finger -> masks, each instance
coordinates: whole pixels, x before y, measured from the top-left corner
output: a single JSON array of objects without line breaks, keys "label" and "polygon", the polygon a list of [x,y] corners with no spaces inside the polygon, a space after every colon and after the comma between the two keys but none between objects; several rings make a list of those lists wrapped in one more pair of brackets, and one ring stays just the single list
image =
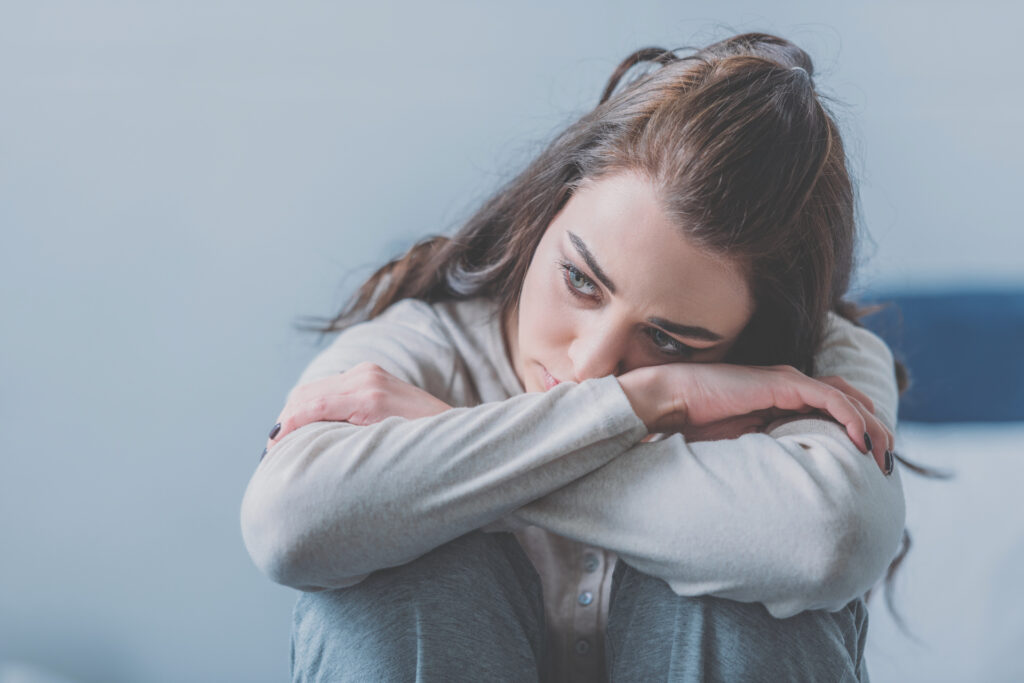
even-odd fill
[{"label": "finger", "polygon": [[868,396],[851,385],[844,379],[839,376],[826,376],[817,378],[817,380],[830,385],[853,397],[862,404],[873,414],[875,409],[873,402]]},{"label": "finger", "polygon": [[881,444],[877,444],[872,452],[874,456],[874,461],[879,467],[884,475],[886,472],[886,454],[890,452],[888,430],[876,419],[878,431],[879,429],[878,441],[881,441]]},{"label": "finger", "polygon": [[775,406],[790,410],[797,410],[804,405],[821,410],[845,427],[851,440],[866,454],[870,449],[867,444],[868,434],[864,408],[858,409],[853,399],[842,391],[828,384],[805,376],[789,374],[784,376],[784,380],[775,399]]},{"label": "finger", "polygon": [[869,420],[874,444],[872,451],[875,461],[883,473],[885,473],[885,452],[890,452],[892,447],[890,434],[883,424],[876,418],[872,415]]},{"label": "finger", "polygon": [[865,406],[861,406],[865,417],[865,428],[870,440],[870,449],[869,454],[872,455],[875,461],[884,472],[885,453],[888,449],[888,435],[887,431],[881,423]]},{"label": "finger", "polygon": [[874,413],[872,404],[854,400],[855,405],[861,410],[865,418],[866,430],[869,435],[871,444],[871,452],[881,469],[885,471],[885,453],[893,448],[893,435],[880,419]]},{"label": "finger", "polygon": [[316,396],[306,401],[298,402],[293,400],[278,419],[280,426],[277,434],[270,440],[272,445],[279,442],[290,433],[304,426],[315,422],[328,421],[344,422],[352,418],[355,402],[351,394],[329,394]]},{"label": "finger", "polygon": [[885,462],[884,455],[887,450],[890,454],[890,459],[895,449],[895,436],[881,420],[876,418],[878,422],[879,428],[883,433],[885,441],[885,449],[883,452],[883,459],[882,463],[883,473],[885,470]]},{"label": "finger", "polygon": [[848,383],[843,377],[833,376],[816,378],[841,390],[857,400],[867,410],[866,420],[873,448],[872,453],[884,472],[885,454],[886,450],[891,452],[895,446],[894,436],[875,415],[875,408],[871,399]]},{"label": "finger", "polygon": [[851,398],[851,402],[863,415],[867,437],[866,442],[871,448],[865,453],[871,455],[884,474],[885,470],[885,452],[891,448],[891,434],[881,421],[863,404]]},{"label": "finger", "polygon": [[868,414],[862,406],[858,408],[858,403],[841,391],[834,389],[827,393],[826,408],[830,414],[841,422],[846,428],[851,439],[865,454],[870,453],[875,444],[870,440]]},{"label": "finger", "polygon": [[[832,418],[844,426],[851,441],[865,454],[871,454],[884,470],[885,452],[889,446],[891,437],[888,431],[867,407],[852,395],[835,386],[831,383],[789,373],[787,386],[796,387],[796,394],[784,400],[800,401],[824,411]],[[779,407],[794,409],[794,406],[778,402]]]}]

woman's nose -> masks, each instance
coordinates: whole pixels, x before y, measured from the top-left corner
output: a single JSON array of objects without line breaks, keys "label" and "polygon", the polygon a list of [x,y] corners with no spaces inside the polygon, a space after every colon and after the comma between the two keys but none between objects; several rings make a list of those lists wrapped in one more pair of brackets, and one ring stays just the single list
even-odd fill
[{"label": "woman's nose", "polygon": [[587,379],[621,374],[625,371],[628,334],[626,330],[611,325],[598,328],[594,327],[583,330],[570,345],[569,354],[575,374],[575,381],[580,382]]}]

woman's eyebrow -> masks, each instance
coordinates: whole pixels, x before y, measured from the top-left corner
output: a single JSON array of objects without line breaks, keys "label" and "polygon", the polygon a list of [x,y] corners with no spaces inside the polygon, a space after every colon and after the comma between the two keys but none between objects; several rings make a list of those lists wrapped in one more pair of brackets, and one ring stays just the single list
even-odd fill
[{"label": "woman's eyebrow", "polygon": [[[681,324],[657,317],[649,317],[647,321],[673,334],[692,339],[713,342],[721,341],[724,337],[703,327]],[[615,286],[598,264],[595,258],[583,240],[571,231],[566,231],[573,246],[596,276],[607,288],[613,295],[616,290]]]},{"label": "woman's eyebrow", "polygon": [[613,295],[616,291],[616,287],[600,267],[592,254],[582,239],[570,231],[566,231],[574,247],[595,275],[607,288]]},{"label": "woman's eyebrow", "polygon": [[715,342],[721,341],[724,337],[705,328],[697,326],[684,325],[676,323],[657,317],[648,317],[647,321],[677,335],[693,339]]}]

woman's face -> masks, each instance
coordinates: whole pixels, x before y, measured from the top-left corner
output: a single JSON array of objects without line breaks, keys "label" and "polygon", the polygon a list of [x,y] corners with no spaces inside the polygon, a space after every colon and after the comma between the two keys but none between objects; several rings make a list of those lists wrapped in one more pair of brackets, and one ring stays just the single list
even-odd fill
[{"label": "woman's face", "polygon": [[640,175],[625,172],[582,185],[548,226],[533,256],[523,284],[520,300],[505,322],[506,343],[514,369],[526,391],[545,391],[562,380],[576,382],[611,374],[618,375],[640,367],[681,361],[710,362],[722,360],[753,314],[753,302],[743,271],[735,264],[696,250],[668,220],[657,200],[653,186]]}]

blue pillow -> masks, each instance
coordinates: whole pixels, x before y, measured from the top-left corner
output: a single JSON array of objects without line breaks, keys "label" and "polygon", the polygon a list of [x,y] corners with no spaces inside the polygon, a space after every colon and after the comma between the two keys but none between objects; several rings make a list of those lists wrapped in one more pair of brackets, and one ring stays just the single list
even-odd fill
[{"label": "blue pillow", "polygon": [[1024,420],[1024,290],[953,291],[928,293],[879,293],[862,304],[889,304],[882,310],[863,318],[861,322],[881,336],[909,371],[911,385],[900,400],[900,420],[925,422],[983,422]]}]

